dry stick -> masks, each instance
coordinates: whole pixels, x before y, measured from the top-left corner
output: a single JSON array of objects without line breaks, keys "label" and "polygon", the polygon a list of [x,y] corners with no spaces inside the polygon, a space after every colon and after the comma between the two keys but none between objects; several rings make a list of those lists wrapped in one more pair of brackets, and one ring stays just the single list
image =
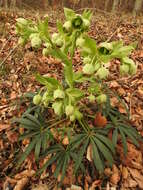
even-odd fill
[{"label": "dry stick", "polygon": [[8,39],[3,45],[0,51],[0,53],[1,53],[9,41],[12,37],[11,35]]},{"label": "dry stick", "polygon": [[130,120],[132,116],[132,109],[131,111],[132,107],[132,99],[136,92],[136,90],[131,94],[130,98],[129,107],[130,111],[129,109],[130,113]]},{"label": "dry stick", "polygon": [[109,42],[112,38],[117,32],[120,28],[121,27],[117,28],[116,29],[112,34],[106,41],[107,42]]},{"label": "dry stick", "polygon": [[2,66],[9,57],[19,45],[18,43],[9,53],[5,59],[0,63],[0,68]]}]

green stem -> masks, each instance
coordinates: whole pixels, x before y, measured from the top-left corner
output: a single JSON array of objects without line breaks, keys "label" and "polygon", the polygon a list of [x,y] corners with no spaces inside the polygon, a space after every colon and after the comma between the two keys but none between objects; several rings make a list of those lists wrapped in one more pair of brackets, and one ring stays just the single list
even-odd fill
[{"label": "green stem", "polygon": [[84,131],[88,133],[89,132],[89,128],[86,127],[88,126],[85,126],[81,120],[78,120],[78,121],[84,130]]},{"label": "green stem", "polygon": [[63,122],[67,120],[68,119],[64,119],[62,120],[55,122],[57,123],[52,124],[48,127],[49,129]]}]

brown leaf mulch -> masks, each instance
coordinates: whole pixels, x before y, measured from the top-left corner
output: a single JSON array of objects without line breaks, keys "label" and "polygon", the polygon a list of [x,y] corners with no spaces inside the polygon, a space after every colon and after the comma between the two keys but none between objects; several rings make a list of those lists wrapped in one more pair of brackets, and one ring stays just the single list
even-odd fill
[{"label": "brown leaf mulch", "polygon": [[[17,37],[15,33],[15,21],[17,17],[22,16],[29,18],[35,19],[35,15],[28,13],[16,13],[1,11],[0,16],[0,64],[2,63],[0,70],[0,189],[9,190],[19,190],[30,189],[35,190],[62,189],[57,187],[57,183],[55,179],[47,173],[43,173],[40,179],[34,176],[36,169],[34,158],[32,154],[26,159],[25,164],[18,171],[15,169],[16,165],[16,156],[19,149],[23,149],[29,142],[25,140],[22,146],[18,143],[18,138],[20,134],[16,129],[17,126],[11,124],[11,120],[14,116],[19,117],[27,107],[22,102],[21,97],[25,92],[34,91],[39,88],[39,84],[34,80],[34,73],[38,71],[39,73],[61,79],[62,70],[62,66],[59,62],[52,58],[42,57],[41,50],[34,52],[28,44],[25,48],[17,47]],[[112,90],[118,93],[124,100],[129,110],[131,117],[132,126],[136,128],[143,136],[143,17],[134,18],[129,15],[120,15],[104,14],[95,13],[92,22],[91,28],[89,34],[99,43],[103,41],[123,40],[127,44],[137,41],[137,47],[131,56],[138,66],[138,70],[136,76],[121,78],[119,74],[118,60],[111,62],[110,65],[111,75],[107,82]],[[95,171],[94,179],[89,175],[83,177],[79,175],[77,181],[71,177],[72,169],[70,166],[66,176],[63,182],[65,189],[70,190],[92,190],[97,189],[116,190],[143,189],[143,144],[141,143],[140,149],[138,149],[128,141],[128,153],[126,157],[123,154],[122,146],[117,146],[120,162],[114,164],[112,169],[108,168],[105,169],[104,175],[97,177],[96,172]],[[50,30],[55,31],[55,21],[57,17],[57,13],[51,12],[50,14]],[[112,98],[111,103],[115,106],[119,108],[120,112],[126,114],[124,107],[120,104],[116,98]],[[74,63],[79,70],[81,61],[77,51],[74,59]],[[63,18],[62,13],[60,18]],[[54,164],[52,170],[54,171]]]}]

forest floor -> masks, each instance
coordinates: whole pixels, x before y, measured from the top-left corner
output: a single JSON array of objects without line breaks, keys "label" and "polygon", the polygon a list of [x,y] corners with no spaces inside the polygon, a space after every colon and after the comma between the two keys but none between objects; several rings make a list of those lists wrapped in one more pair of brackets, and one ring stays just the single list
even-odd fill
[{"label": "forest floor", "polygon": [[[19,170],[16,170],[16,156],[21,148],[22,149],[30,142],[24,141],[21,145],[18,140],[20,133],[15,125],[11,124],[11,120],[14,116],[18,117],[22,114],[26,107],[22,102],[21,96],[26,92],[33,91],[39,87],[39,85],[34,78],[34,73],[38,71],[41,74],[48,74],[57,78],[60,77],[61,69],[61,64],[53,58],[42,57],[41,50],[35,52],[31,49],[29,44],[24,48],[17,46],[18,37],[16,36],[15,29],[16,18],[21,17],[35,19],[38,15],[38,13],[32,13],[27,11],[21,12],[1,11],[0,14],[0,189],[9,190],[36,189],[34,186],[37,185],[38,190],[61,189],[56,187],[57,182],[53,177],[43,173],[39,179],[33,175],[36,169],[34,158],[32,154],[27,158]],[[141,16],[134,18],[130,15],[115,15],[108,13],[102,13],[96,12],[93,17],[91,27],[89,33],[98,43],[105,41],[122,40],[127,44],[134,42],[137,42],[137,46],[136,50],[132,52],[131,57],[136,63],[138,66],[137,74],[131,77],[120,77],[118,67],[118,60],[112,61],[110,69],[112,73],[107,82],[112,90],[118,93],[124,100],[129,109],[131,117],[132,126],[137,128],[137,129],[143,136],[143,17]],[[93,180],[90,174],[81,179],[81,176],[74,182],[72,188],[67,176],[63,182],[65,189],[79,189],[89,190],[100,189],[113,190],[120,189],[124,190],[133,189],[143,189],[143,143],[138,150],[132,143],[128,143],[128,153],[126,157],[122,156],[124,151],[120,150],[120,163],[114,164],[112,169],[106,167],[104,174],[99,178],[95,176]],[[56,31],[56,19],[60,17],[63,18],[63,13],[56,11],[58,12],[48,12],[50,31]],[[120,105],[115,97],[111,100],[113,105],[119,108],[120,112],[126,114],[126,111],[121,104]],[[76,64],[80,66],[80,58],[77,53],[74,58]],[[45,14],[40,14],[42,18]]]}]

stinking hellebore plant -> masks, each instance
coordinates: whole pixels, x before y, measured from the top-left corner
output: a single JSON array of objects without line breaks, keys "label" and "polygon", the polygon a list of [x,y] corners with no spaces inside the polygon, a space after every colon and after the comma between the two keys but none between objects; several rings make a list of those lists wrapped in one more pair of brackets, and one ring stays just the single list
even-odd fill
[{"label": "stinking hellebore plant", "polygon": [[[103,111],[107,109],[109,97],[104,88],[103,82],[109,75],[108,63],[113,59],[117,58],[121,61],[120,70],[121,75],[132,75],[136,73],[137,67],[132,59],[128,57],[134,47],[130,45],[125,47],[122,41],[116,41],[108,43],[104,42],[98,45],[97,46],[96,41],[88,36],[87,32],[90,26],[90,21],[92,15],[90,11],[84,11],[82,15],[76,14],[72,9],[64,8],[66,22],[63,24],[57,20],[57,26],[58,32],[51,34],[48,31],[48,17],[44,21],[38,20],[37,23],[21,18],[17,19],[16,29],[19,39],[18,43],[24,46],[27,42],[31,42],[31,46],[35,49],[42,48],[42,52],[43,56],[49,56],[49,55],[61,60],[64,67],[64,77],[63,81],[59,81],[53,78],[36,74],[36,80],[44,86],[33,98],[33,104],[41,108],[40,116],[36,116],[34,120],[33,112],[23,115],[22,120],[18,118],[17,122],[21,123],[27,131],[26,132],[25,137],[32,139],[26,151],[27,156],[34,148],[35,150],[36,159],[40,155],[46,156],[50,154],[50,158],[40,171],[42,171],[55,162],[57,167],[55,174],[56,178],[62,172],[62,180],[65,174],[69,161],[73,160],[75,164],[75,174],[78,169],[83,170],[83,158],[88,148],[91,147],[91,159],[97,170],[103,173],[105,161],[112,167],[113,157],[118,139],[118,133],[120,133],[123,146],[126,150],[126,137],[130,138],[135,145],[138,146],[137,140],[139,136],[136,130],[129,129],[124,122],[120,125],[120,118],[114,115],[112,109],[108,112],[107,117],[110,116],[111,126],[110,124],[106,127],[99,130],[95,127],[90,127],[88,123],[88,117],[85,116],[83,109],[83,101],[87,100],[91,103],[98,105]],[[68,143],[63,145],[62,142],[58,142],[54,139],[54,135],[51,130],[52,127],[58,126],[58,123],[49,126],[42,121],[37,119],[41,118],[42,110],[51,108],[54,110],[55,115],[59,118],[59,122],[64,118],[70,121],[72,126],[78,126],[79,129],[73,127]],[[82,59],[83,65],[81,72],[75,72],[73,68],[73,57],[77,49],[79,51]],[[40,143],[37,135],[44,136],[47,130],[47,137],[41,138]],[[109,131],[113,133],[113,139],[109,140],[108,135]],[[87,89],[85,90],[78,88],[83,85],[87,84]],[[34,129],[35,124],[38,126]],[[114,127],[118,124],[118,128]],[[23,158],[20,163],[25,160]]]}]

